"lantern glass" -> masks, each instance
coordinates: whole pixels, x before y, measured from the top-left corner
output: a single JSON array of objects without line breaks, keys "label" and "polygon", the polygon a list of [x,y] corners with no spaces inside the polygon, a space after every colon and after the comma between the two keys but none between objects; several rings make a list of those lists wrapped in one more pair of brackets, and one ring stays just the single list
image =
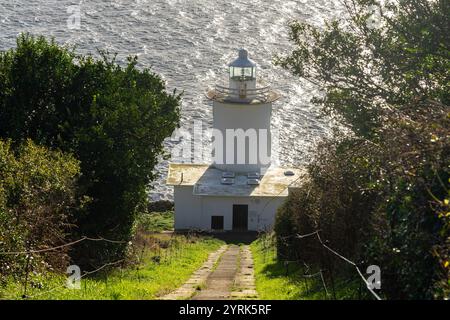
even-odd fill
[{"label": "lantern glass", "polygon": [[230,78],[238,80],[241,79],[247,80],[251,80],[256,78],[256,72],[255,67],[230,67]]}]

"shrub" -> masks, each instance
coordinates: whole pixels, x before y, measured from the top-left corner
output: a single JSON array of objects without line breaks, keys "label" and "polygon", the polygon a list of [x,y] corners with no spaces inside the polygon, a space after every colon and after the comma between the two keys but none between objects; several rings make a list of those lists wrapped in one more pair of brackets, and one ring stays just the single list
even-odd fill
[{"label": "shrub", "polygon": [[80,208],[81,200],[76,191],[76,181],[79,171],[79,162],[69,155],[56,151],[50,151],[44,147],[38,146],[29,140],[20,145],[16,153],[12,150],[10,141],[0,140],[0,275],[8,275],[21,276],[24,271],[40,271],[45,268],[61,271],[68,263],[67,249],[33,254],[4,255],[3,252],[15,252],[46,249],[66,243],[71,221],[75,208]]},{"label": "shrub", "polygon": [[[334,20],[326,21],[324,28],[294,20],[290,25],[290,38],[294,46],[292,52],[276,59],[277,63],[289,70],[294,74],[306,79],[319,86],[327,94],[313,98],[313,102],[322,108],[325,113],[338,118],[358,135],[371,139],[376,139],[378,130],[384,121],[383,110],[397,108],[410,104],[418,96],[449,104],[448,85],[448,73],[450,56],[447,21],[450,8],[450,2],[446,0],[429,1],[419,0],[382,1],[374,0],[342,0],[346,10],[345,15]],[[370,22],[377,19],[375,26]]]},{"label": "shrub", "polygon": [[[340,121],[345,128],[332,139],[320,144],[315,161],[309,166],[310,180],[298,191],[291,195],[287,205],[280,210],[276,229],[281,240],[286,227],[300,232],[321,229],[324,237],[341,253],[363,265],[369,262],[381,266],[383,293],[390,298],[443,298],[449,295],[449,229],[448,225],[449,171],[449,104],[448,75],[450,54],[447,26],[449,1],[406,0],[383,2],[372,0],[343,0],[347,13],[345,18],[326,22],[323,28],[295,21],[290,26],[290,36],[295,48],[287,55],[276,59],[278,64],[317,85],[326,92],[323,96],[311,99],[324,113]],[[320,252],[307,242],[291,237],[286,245],[302,258],[322,264]],[[374,7],[377,14],[376,27],[371,22]],[[289,221],[294,221],[295,226],[288,226]]]},{"label": "shrub", "polygon": [[174,220],[174,215],[173,211],[167,211],[165,212],[158,212],[142,213],[137,216],[135,224],[135,229],[145,232],[158,232],[170,230],[173,230]]},{"label": "shrub", "polygon": [[[383,294],[392,299],[423,299],[448,297],[448,282],[449,222],[448,208],[449,188],[449,138],[447,129],[449,125],[448,106],[428,101],[403,109],[386,120],[380,133],[380,142],[374,143],[357,137],[331,140],[322,144],[319,148],[316,160],[309,166],[310,180],[289,196],[288,200],[278,213],[275,230],[280,239],[296,233],[305,234],[321,229],[322,238],[329,241],[333,249],[365,267],[370,263],[381,266]],[[294,258],[326,268],[324,264],[321,247],[316,239],[312,238],[296,240],[294,236],[287,241],[278,241],[282,252],[288,250],[289,258]]]},{"label": "shrub", "polygon": [[164,81],[148,69],[138,70],[136,57],[130,57],[123,68],[106,53],[101,53],[102,59],[97,60],[89,56],[77,56],[71,48],[63,47],[42,37],[22,35],[17,38],[17,48],[0,53],[0,137],[9,138],[18,143],[28,138],[40,144],[72,154],[80,161],[81,175],[79,182],[80,191],[92,199],[86,209],[76,215],[74,238],[84,236],[109,238],[120,242],[83,242],[72,255],[77,264],[86,267],[91,267],[123,257],[127,243],[131,237],[131,231],[136,212],[147,204],[147,186],[154,177],[153,169],[163,151],[163,140],[171,134],[178,124],[180,95],[166,93]]}]

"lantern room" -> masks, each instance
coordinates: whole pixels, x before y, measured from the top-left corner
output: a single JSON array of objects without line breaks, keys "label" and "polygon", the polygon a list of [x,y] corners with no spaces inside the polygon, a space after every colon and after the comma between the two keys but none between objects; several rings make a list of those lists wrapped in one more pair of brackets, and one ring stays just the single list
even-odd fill
[{"label": "lantern room", "polygon": [[239,50],[238,58],[229,64],[230,80],[238,81],[256,80],[256,63],[248,58],[248,52],[244,49]]},{"label": "lantern room", "polygon": [[229,69],[229,85],[230,89],[240,90],[242,93],[242,90],[255,89],[256,87],[256,63],[249,59],[247,50],[243,49],[239,49],[238,58],[236,59],[228,65]]},{"label": "lantern room", "polygon": [[209,89],[206,94],[209,99],[215,101],[228,102],[244,104],[259,104],[270,103],[278,99],[280,95],[268,86],[257,87],[256,70],[256,63],[249,58],[248,50],[240,49],[238,53],[238,57],[228,65],[229,81],[228,86],[216,85],[214,89]]}]

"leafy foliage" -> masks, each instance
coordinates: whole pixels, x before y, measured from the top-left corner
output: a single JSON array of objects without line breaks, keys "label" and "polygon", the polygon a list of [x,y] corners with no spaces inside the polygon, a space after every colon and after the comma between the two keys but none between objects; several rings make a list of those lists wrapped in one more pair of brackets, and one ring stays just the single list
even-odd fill
[{"label": "leafy foliage", "polygon": [[78,251],[72,255],[80,265],[92,266],[122,256],[131,234],[131,230],[137,208],[146,204],[146,189],[149,182],[154,178],[153,169],[163,151],[162,141],[178,126],[180,95],[167,93],[162,78],[146,69],[138,70],[136,57],[130,57],[124,67],[119,66],[107,53],[102,53],[102,60],[76,55],[73,50],[42,38],[23,34],[17,39],[17,48],[0,54],[0,137],[9,138],[18,143],[28,138],[40,144],[72,154],[80,161],[81,175],[79,182],[79,191],[92,199],[88,207],[76,216],[77,230],[73,237],[88,236],[124,240],[123,244],[115,243],[84,243],[77,247]]},{"label": "leafy foliage", "polygon": [[[448,25],[448,15],[450,11],[450,3],[445,0],[432,1],[422,0],[408,0],[390,1],[382,7],[374,0],[344,0],[348,15],[347,19],[328,21],[323,30],[302,22],[294,21],[290,26],[290,37],[295,46],[294,50],[287,56],[277,57],[276,62],[301,77],[308,79],[327,92],[326,98],[315,98],[314,102],[324,107],[327,113],[338,116],[358,134],[367,137],[374,137],[384,118],[383,111],[404,105],[415,99],[424,97],[439,101],[445,104],[449,104],[448,89],[450,60]],[[370,23],[374,5],[379,21],[377,26],[373,27]]]},{"label": "leafy foliage", "polygon": [[[404,112],[400,118],[391,117],[380,135],[380,143],[375,143],[359,138],[343,138],[324,142],[319,146],[315,161],[308,167],[310,179],[292,194],[278,213],[275,230],[280,238],[294,233],[305,234],[321,229],[322,237],[330,242],[333,248],[345,256],[361,264],[364,268],[371,264],[379,265],[382,270],[382,285],[384,294],[391,298],[427,298],[448,296],[448,286],[449,268],[444,266],[448,260],[448,245],[450,217],[446,200],[449,196],[448,180],[450,176],[447,166],[450,158],[448,127],[448,108],[434,104],[420,106],[421,114],[417,114],[418,105],[413,107],[409,117]],[[279,241],[279,249],[282,254],[313,264],[327,267],[322,255],[321,246],[314,238],[294,239],[287,242]]]},{"label": "leafy foliage", "polygon": [[135,228],[144,232],[155,232],[168,231],[173,230],[174,222],[174,211],[167,211],[165,212],[156,212],[142,213],[137,216],[136,220],[136,224]]},{"label": "leafy foliage", "polygon": [[61,250],[36,254],[3,255],[1,253],[47,249],[65,243],[70,226],[70,220],[76,208],[81,208],[83,198],[78,196],[76,190],[76,183],[79,173],[79,162],[71,156],[35,145],[31,140],[25,141],[15,153],[11,147],[11,142],[0,140],[0,275],[5,276],[11,274],[17,277],[28,271],[39,271],[45,268],[53,270],[61,270],[68,261],[67,250]]},{"label": "leafy foliage", "polygon": [[[136,245],[135,251],[139,253],[140,259],[111,267],[105,268],[94,274],[81,279],[81,290],[74,290],[66,287],[67,276],[54,273],[31,275],[31,281],[41,285],[29,287],[29,299],[39,300],[142,300],[157,299],[181,286],[191,275],[196,270],[204,263],[210,253],[219,249],[223,242],[217,239],[205,237],[192,237],[188,238],[182,235],[173,236],[167,235],[162,239],[158,239],[146,234],[144,243]],[[0,289],[0,299],[20,299],[21,292],[20,282],[8,281],[5,287]],[[157,245],[164,242],[170,243],[167,247],[162,248]]]},{"label": "leafy foliage", "polygon": [[[336,250],[364,266],[370,263],[381,266],[383,294],[388,298],[401,299],[419,299],[444,298],[449,296],[449,206],[449,109],[449,41],[447,29],[449,6],[448,1],[402,0],[382,6],[379,28],[370,28],[367,22],[370,7],[376,1],[364,0],[345,1],[350,17],[346,20],[329,22],[323,31],[295,21],[291,26],[291,37],[296,46],[289,55],[278,59],[278,63],[298,75],[318,84],[326,90],[326,97],[313,99],[328,114],[337,116],[353,131],[346,134],[337,130],[334,138],[324,142],[318,147],[316,159],[308,168],[310,179],[290,197],[278,214],[276,230],[280,237],[294,233],[307,233],[319,229]],[[280,252],[324,267],[324,260],[317,242],[310,239],[293,239],[287,244],[280,242]],[[393,13],[387,16],[388,9]]]}]

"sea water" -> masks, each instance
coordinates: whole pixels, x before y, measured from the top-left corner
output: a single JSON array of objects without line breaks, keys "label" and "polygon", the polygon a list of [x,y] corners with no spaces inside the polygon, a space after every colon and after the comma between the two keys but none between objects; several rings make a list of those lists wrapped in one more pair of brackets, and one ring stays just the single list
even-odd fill
[{"label": "sea water", "polygon": [[[98,49],[116,53],[119,62],[124,62],[129,55],[138,55],[140,68],[148,67],[162,76],[169,90],[177,89],[184,92],[182,106],[181,127],[188,131],[192,131],[194,121],[201,121],[205,129],[212,124],[212,105],[204,96],[205,90],[217,83],[224,83],[227,76],[226,65],[236,57],[238,48],[246,48],[254,61],[258,63],[258,77],[263,78],[282,94],[282,99],[274,104],[272,127],[278,129],[279,145],[275,151],[282,165],[291,166],[307,164],[311,157],[311,150],[317,142],[330,132],[330,121],[320,116],[320,111],[309,101],[313,96],[319,94],[321,89],[306,81],[293,76],[288,72],[272,64],[274,55],[288,54],[292,48],[288,35],[290,21],[299,20],[321,27],[326,19],[331,19],[344,13],[338,0],[251,0],[247,1],[203,0],[92,0],[88,1],[50,0],[0,0],[0,51],[14,47],[17,35],[23,32],[54,37],[60,43],[76,45],[76,52],[96,55]],[[149,197],[154,200],[172,199],[172,188],[165,186],[168,160],[161,160],[156,169],[158,177],[149,190]],[[168,154],[178,142],[168,138],[165,143]],[[206,135],[201,142],[206,151],[209,147],[209,140]],[[73,20],[73,13],[79,14],[79,20]],[[192,159],[183,159],[186,163]]]}]

